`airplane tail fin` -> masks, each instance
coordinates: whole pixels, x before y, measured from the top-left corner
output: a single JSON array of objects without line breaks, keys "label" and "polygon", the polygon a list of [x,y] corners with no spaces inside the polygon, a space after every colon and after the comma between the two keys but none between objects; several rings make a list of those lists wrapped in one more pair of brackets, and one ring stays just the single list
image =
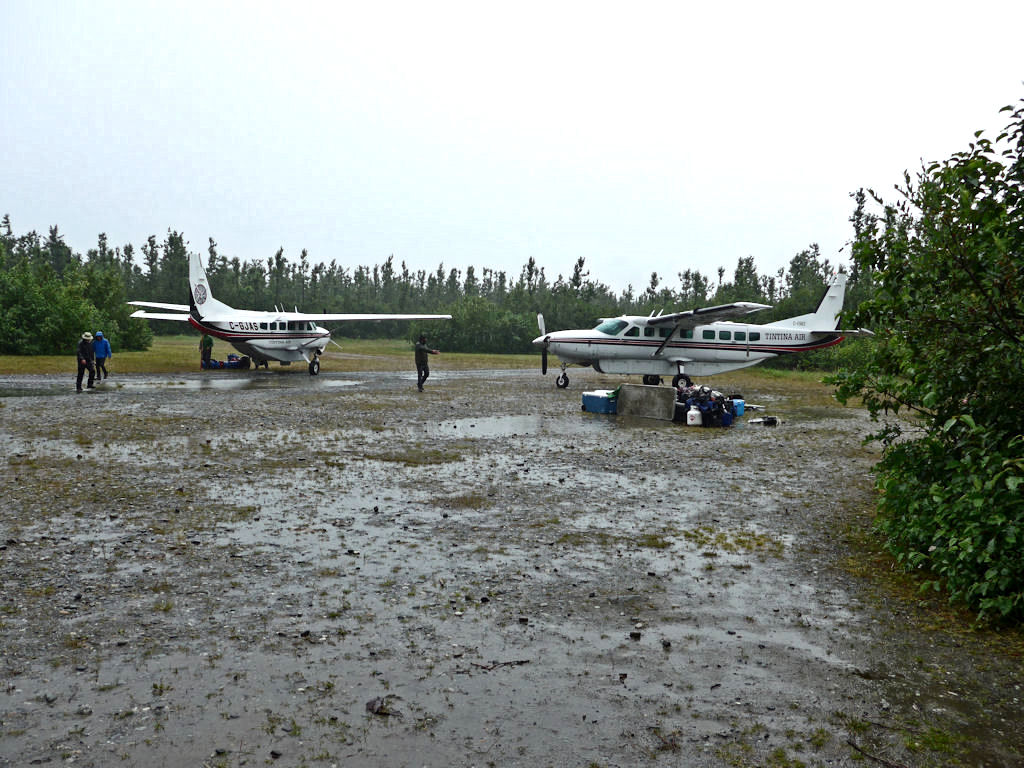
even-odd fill
[{"label": "airplane tail fin", "polygon": [[846,273],[837,272],[830,281],[825,294],[814,313],[783,319],[769,325],[798,325],[806,328],[812,332],[828,332],[837,330],[839,326],[839,316],[843,308],[846,286],[848,277]]},{"label": "airplane tail fin", "polygon": [[214,298],[207,277],[205,269],[198,254],[189,253],[189,262],[190,309],[200,319],[210,314],[231,308]]}]

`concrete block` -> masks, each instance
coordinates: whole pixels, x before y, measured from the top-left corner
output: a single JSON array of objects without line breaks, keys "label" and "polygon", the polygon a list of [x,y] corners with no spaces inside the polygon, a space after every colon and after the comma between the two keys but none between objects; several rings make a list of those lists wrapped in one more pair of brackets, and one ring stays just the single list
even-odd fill
[{"label": "concrete block", "polygon": [[675,388],[644,385],[622,384],[619,390],[617,409],[618,414],[667,420],[671,421],[674,417],[676,392]]}]

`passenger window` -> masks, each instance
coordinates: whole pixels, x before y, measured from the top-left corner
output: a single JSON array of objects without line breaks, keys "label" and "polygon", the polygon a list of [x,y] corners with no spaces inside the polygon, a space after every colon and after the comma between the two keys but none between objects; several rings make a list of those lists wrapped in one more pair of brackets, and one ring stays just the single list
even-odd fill
[{"label": "passenger window", "polygon": [[659,328],[658,331],[660,338],[666,338],[670,337],[672,330],[669,328]]},{"label": "passenger window", "polygon": [[715,332],[712,330],[704,330],[701,337],[705,340],[715,340]]},{"label": "passenger window", "polygon": [[745,341],[746,339],[746,332],[735,332],[735,340],[738,341]]},{"label": "passenger window", "polygon": [[760,339],[760,332],[750,332],[750,341],[759,341]]},{"label": "passenger window", "polygon": [[259,324],[260,330],[265,331],[267,330],[268,326],[267,322],[262,322]]},{"label": "passenger window", "polygon": [[694,335],[693,329],[687,329],[680,333],[680,337],[686,339],[692,339]]},{"label": "passenger window", "polygon": [[651,327],[644,327],[644,337],[654,337],[656,333],[656,329]]},{"label": "passenger window", "polygon": [[732,331],[719,331],[719,339],[725,341],[731,340],[732,336]]},{"label": "passenger window", "polygon": [[639,337],[639,328],[636,326],[632,326],[623,336],[630,337]]}]

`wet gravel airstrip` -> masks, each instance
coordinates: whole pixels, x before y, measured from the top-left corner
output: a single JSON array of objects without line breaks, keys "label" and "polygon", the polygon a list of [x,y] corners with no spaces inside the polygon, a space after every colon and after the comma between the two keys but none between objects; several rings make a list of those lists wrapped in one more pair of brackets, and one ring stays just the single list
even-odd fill
[{"label": "wet gravel airstrip", "polygon": [[[618,383],[583,371],[564,392],[534,371],[446,371],[439,365],[421,396],[411,374],[223,371],[167,377],[115,376],[95,391],[76,396],[71,376],[0,377],[0,438],[4,459],[0,513],[0,651],[0,765],[157,766],[1017,766],[1024,755],[1021,660],[998,652],[989,635],[951,632],[860,574],[846,542],[871,507],[873,449],[860,443],[872,427],[862,410],[831,403],[827,389],[763,375],[707,381],[765,406],[724,431],[580,412],[580,391]],[[765,413],[782,419],[775,429],[747,422]]]}]

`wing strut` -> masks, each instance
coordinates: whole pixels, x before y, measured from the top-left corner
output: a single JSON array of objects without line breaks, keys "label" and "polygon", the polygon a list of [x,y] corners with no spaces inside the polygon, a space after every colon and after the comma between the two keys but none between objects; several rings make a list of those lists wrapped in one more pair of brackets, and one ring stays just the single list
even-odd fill
[{"label": "wing strut", "polygon": [[664,339],[657,349],[652,353],[651,358],[660,356],[670,341],[673,335],[681,325],[681,322],[677,322],[671,329],[670,333]]}]

